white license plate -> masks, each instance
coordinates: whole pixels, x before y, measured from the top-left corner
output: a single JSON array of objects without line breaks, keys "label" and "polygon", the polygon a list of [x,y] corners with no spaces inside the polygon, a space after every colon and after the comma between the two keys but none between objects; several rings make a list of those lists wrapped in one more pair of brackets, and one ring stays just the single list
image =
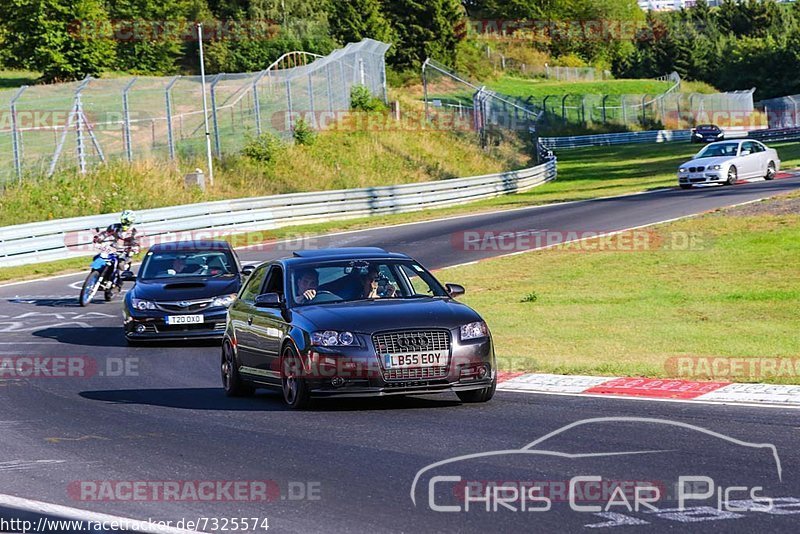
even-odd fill
[{"label": "white license plate", "polygon": [[421,367],[443,366],[446,365],[446,352],[421,352],[390,354],[383,354],[384,367],[387,369],[397,369]]},{"label": "white license plate", "polygon": [[168,325],[181,325],[196,324],[200,324],[204,323],[204,315],[180,315],[178,316],[167,316],[166,321]]}]

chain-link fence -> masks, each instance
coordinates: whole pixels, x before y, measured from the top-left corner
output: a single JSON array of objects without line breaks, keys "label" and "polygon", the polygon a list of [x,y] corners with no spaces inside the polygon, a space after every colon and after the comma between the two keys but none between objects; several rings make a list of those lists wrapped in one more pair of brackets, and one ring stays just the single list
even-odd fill
[{"label": "chain-link fence", "polygon": [[[87,78],[81,82],[25,87],[0,91],[0,183],[15,177],[19,180],[27,174],[51,174],[69,168],[85,169],[93,164],[114,159],[128,160],[193,158],[205,152],[205,134],[202,99],[203,87],[199,76],[135,77],[103,79]],[[269,131],[288,139],[297,120],[301,117],[314,128],[325,124],[324,114],[349,110],[351,87],[363,84],[376,96],[386,101],[385,53],[389,44],[367,39],[359,43],[351,44],[324,57],[302,52],[287,53],[262,72],[206,76],[206,93],[211,98],[208,113],[214,153],[218,156],[240,150],[246,141],[246,133],[254,135]]]},{"label": "chain-link fence", "polygon": [[468,122],[479,135],[482,146],[487,147],[493,138],[501,135],[505,131],[519,133],[529,138],[534,146],[538,146],[536,124],[542,113],[530,104],[530,100],[501,94],[478,85],[464,76],[453,71],[446,66],[432,59],[427,59],[422,68],[422,74],[426,117],[432,120],[439,109],[445,109],[457,115],[463,124],[464,117],[468,117]]},{"label": "chain-link fence", "polygon": [[800,128],[800,95],[791,95],[788,96],[764,100],[759,103],[758,107],[766,115],[769,129]]},{"label": "chain-link fence", "polygon": [[563,81],[593,81],[611,79],[612,75],[609,71],[596,69],[591,67],[572,67],[552,66],[544,65],[544,73],[547,78]]}]

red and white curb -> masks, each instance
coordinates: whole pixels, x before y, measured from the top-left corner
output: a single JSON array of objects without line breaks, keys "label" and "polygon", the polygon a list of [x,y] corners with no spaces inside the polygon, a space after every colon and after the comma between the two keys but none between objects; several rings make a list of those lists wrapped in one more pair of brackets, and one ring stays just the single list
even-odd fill
[{"label": "red and white curb", "polygon": [[677,379],[661,379],[622,377],[571,376],[565,375],[543,374],[499,373],[497,390],[502,391],[565,395],[624,398],[635,399],[671,401],[688,401],[721,404],[736,404],[791,408],[800,408],[800,386],[764,384],[759,383],[749,384],[720,381],[693,381]]}]

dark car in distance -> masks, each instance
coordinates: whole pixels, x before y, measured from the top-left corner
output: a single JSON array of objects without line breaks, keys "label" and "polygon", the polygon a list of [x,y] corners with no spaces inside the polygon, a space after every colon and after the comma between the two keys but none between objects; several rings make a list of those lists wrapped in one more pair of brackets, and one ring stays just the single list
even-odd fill
[{"label": "dark car in distance", "polygon": [[464,288],[454,284],[441,285],[429,271],[407,255],[371,248],[346,248],[295,252],[293,256],[260,265],[250,277],[229,312],[222,348],[221,371],[223,386],[228,396],[251,395],[257,387],[282,390],[284,401],[292,408],[306,408],[314,397],[367,397],[455,392],[462,402],[486,402],[493,397],[497,380],[493,342],[488,328],[477,312],[453,299],[464,292]]},{"label": "dark car in distance", "polygon": [[691,143],[710,143],[725,140],[725,135],[721,128],[713,124],[701,124],[691,129],[691,134],[690,139]]},{"label": "dark car in distance", "polygon": [[135,281],[135,285],[126,293],[124,301],[124,325],[126,340],[131,344],[149,340],[176,339],[221,338],[224,332],[228,307],[234,302],[242,283],[242,277],[252,271],[251,267],[243,269],[235,253],[226,241],[182,241],[157,244],[149,249],[136,276],[129,271],[122,274],[123,280]]}]

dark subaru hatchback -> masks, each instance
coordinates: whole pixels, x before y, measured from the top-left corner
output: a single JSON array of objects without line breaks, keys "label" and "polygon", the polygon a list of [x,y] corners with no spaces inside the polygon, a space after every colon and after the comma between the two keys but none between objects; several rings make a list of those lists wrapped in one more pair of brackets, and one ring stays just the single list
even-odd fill
[{"label": "dark subaru hatchback", "polygon": [[308,407],[314,397],[364,397],[455,392],[462,402],[486,402],[492,398],[497,384],[496,363],[489,327],[475,311],[453,299],[465,292],[463,287],[453,284],[442,286],[430,272],[408,256],[375,248],[347,248],[297,252],[291,257],[267,263],[257,267],[230,308],[222,346],[221,371],[223,386],[228,396],[251,395],[257,387],[280,389],[287,404],[294,409]]},{"label": "dark subaru hatchback", "polygon": [[228,307],[234,302],[241,286],[243,271],[236,255],[226,241],[182,241],[182,242],[156,244],[146,253],[137,277],[130,272],[123,273],[123,279],[137,282],[124,298],[124,324],[126,340],[132,344],[146,340],[171,339],[221,338],[224,332]]}]

